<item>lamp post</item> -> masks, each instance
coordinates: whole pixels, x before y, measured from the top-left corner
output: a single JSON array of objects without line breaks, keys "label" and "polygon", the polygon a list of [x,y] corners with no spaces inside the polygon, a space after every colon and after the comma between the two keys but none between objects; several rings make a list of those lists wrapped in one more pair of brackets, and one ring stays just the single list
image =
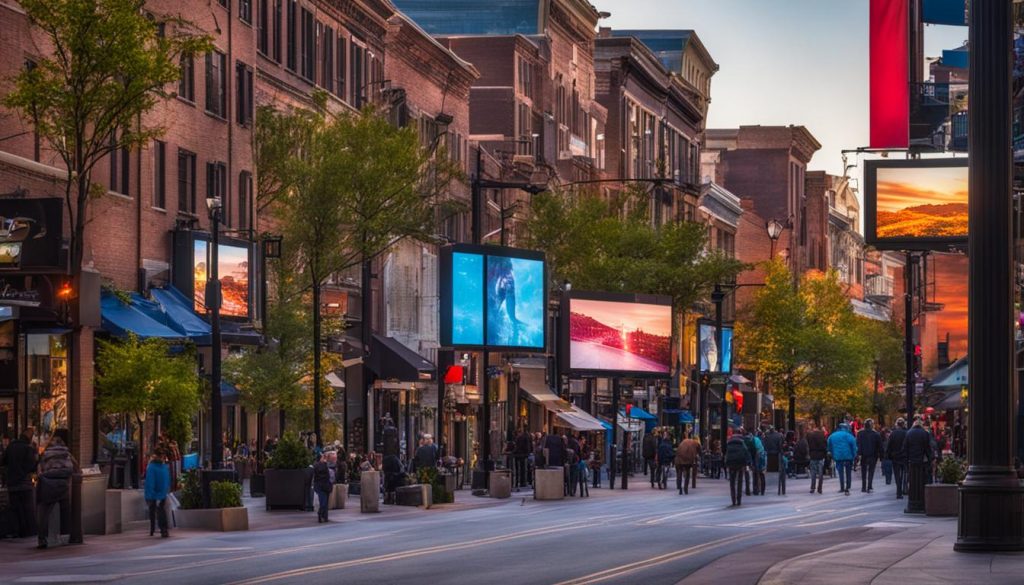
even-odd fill
[{"label": "lamp post", "polygon": [[210,398],[211,410],[211,469],[219,469],[223,467],[222,409],[221,390],[221,341],[220,312],[221,294],[219,276],[219,236],[222,208],[222,200],[218,197],[206,198],[211,222],[211,245],[208,256],[210,260],[207,267],[208,274],[205,295],[205,303],[210,313],[211,327],[211,366],[210,370],[211,392]]},{"label": "lamp post", "polygon": [[766,228],[770,241],[770,260],[774,260],[775,256],[775,247],[778,240],[779,239],[784,228],[784,225],[776,219],[773,218],[766,223]]}]

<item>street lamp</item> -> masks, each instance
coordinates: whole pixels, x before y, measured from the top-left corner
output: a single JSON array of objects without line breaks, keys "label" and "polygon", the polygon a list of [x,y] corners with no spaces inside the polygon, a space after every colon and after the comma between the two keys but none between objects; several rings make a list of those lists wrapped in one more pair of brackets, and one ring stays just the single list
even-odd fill
[{"label": "street lamp", "polygon": [[221,382],[221,343],[220,312],[221,294],[219,276],[219,235],[223,209],[220,197],[206,198],[211,223],[211,248],[209,252],[208,274],[206,286],[205,299],[207,308],[210,312],[211,328],[211,368],[210,372],[211,390],[210,400],[211,408],[211,469],[220,469],[223,465],[223,456]]},{"label": "street lamp", "polygon": [[770,253],[770,259],[774,260],[775,254],[775,246],[784,228],[784,225],[776,219],[773,218],[766,223],[766,229],[771,242]]}]

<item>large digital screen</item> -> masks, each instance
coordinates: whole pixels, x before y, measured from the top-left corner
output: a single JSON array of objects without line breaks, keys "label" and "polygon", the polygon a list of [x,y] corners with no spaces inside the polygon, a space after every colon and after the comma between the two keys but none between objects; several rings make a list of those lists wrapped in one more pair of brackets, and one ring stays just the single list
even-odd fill
[{"label": "large digital screen", "polygon": [[658,376],[669,376],[671,370],[672,306],[669,298],[573,292],[568,301],[568,366],[574,372],[611,372]]},{"label": "large digital screen", "polygon": [[968,171],[966,158],[886,161],[867,161],[865,170],[866,190],[866,242],[879,249],[926,250],[955,248],[966,243],[968,232]]},{"label": "large digital screen", "polygon": [[[250,248],[241,246],[221,243],[218,247],[218,275],[221,285],[221,315],[228,317],[240,317],[244,318],[249,316],[250,296],[249,282]],[[208,254],[209,246],[208,241],[197,239],[194,241],[193,268],[194,303],[196,312],[202,313],[206,311],[206,286],[208,279]]]},{"label": "large digital screen", "polygon": [[440,294],[441,344],[445,347],[468,349],[502,349],[536,351],[545,351],[547,309],[545,260],[542,253],[503,247],[460,244],[443,249],[441,257],[441,289]]},{"label": "large digital screen", "polygon": [[698,337],[699,370],[703,372],[719,372],[730,373],[732,364],[733,336],[733,330],[731,326],[722,326],[722,344],[725,350],[720,352],[715,333],[715,324],[700,321],[698,327],[699,332]]}]

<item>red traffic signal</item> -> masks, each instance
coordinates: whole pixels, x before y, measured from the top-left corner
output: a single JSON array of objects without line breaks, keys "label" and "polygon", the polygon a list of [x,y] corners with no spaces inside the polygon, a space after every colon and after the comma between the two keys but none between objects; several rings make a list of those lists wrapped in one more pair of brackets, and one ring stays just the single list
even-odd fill
[{"label": "red traffic signal", "polygon": [[625,412],[627,417],[631,416],[631,414],[632,404],[626,404],[625,408]]}]

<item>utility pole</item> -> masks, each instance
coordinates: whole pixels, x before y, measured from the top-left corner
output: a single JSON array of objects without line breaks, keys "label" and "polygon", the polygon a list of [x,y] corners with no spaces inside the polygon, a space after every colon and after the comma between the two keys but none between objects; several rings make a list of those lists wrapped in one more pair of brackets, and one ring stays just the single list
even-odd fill
[{"label": "utility pole", "polygon": [[221,290],[219,278],[219,238],[222,204],[220,198],[208,199],[211,221],[211,247],[209,255],[208,278],[206,285],[205,300],[211,315],[211,368],[210,372],[211,390],[210,398],[211,410],[211,468],[215,470],[223,468],[222,406],[221,387],[221,337],[220,316]]},{"label": "utility pole", "polygon": [[[723,339],[723,322],[722,307],[726,293],[722,290],[721,285],[716,283],[711,296],[712,301],[715,306],[715,340],[718,356],[718,365],[717,370],[721,373],[728,375],[729,373],[725,367],[725,351]],[[726,392],[728,392],[728,379],[722,391],[721,411],[720,416],[720,437],[721,445],[724,447],[728,439],[728,403],[726,399]]]}]

